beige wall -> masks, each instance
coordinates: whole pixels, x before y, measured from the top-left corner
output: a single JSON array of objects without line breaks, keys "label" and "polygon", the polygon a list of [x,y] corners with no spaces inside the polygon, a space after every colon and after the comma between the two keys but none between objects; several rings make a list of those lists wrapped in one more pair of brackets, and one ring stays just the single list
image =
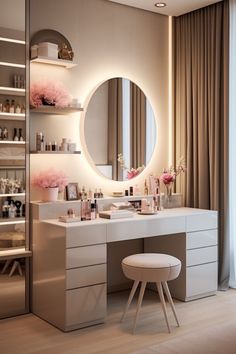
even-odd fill
[{"label": "beige wall", "polygon": [[[40,118],[31,116],[31,144],[34,145],[34,135],[36,130],[44,131],[49,140],[59,140],[63,137],[68,137],[75,141],[82,150],[82,156],[55,156],[52,161],[51,156],[31,156],[31,171],[33,172],[44,167],[54,165],[63,169],[67,172],[71,181],[78,181],[80,185],[84,185],[89,188],[99,187],[103,189],[105,193],[126,188],[137,183],[143,184],[144,179],[150,173],[160,173],[163,167],[167,166],[168,160],[168,17],[102,0],[31,0],[31,34],[46,28],[57,30],[69,39],[75,53],[75,61],[79,65],[70,70],[38,64],[31,64],[31,75],[32,81],[48,78],[62,82],[74,97],[78,98],[82,105],[86,108],[86,103],[93,90],[103,81],[112,77],[126,77],[133,81],[140,86],[149,99],[156,115],[157,127],[157,143],[152,159],[144,173],[131,182],[112,182],[96,174],[87,161],[83,138],[84,114],[76,114],[64,117],[49,116]],[[32,200],[36,196],[32,193]]]}]

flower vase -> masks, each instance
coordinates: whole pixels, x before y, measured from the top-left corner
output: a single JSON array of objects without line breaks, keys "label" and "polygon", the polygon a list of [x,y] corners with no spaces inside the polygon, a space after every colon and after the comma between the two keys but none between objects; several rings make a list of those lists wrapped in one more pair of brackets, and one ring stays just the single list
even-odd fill
[{"label": "flower vase", "polygon": [[170,183],[165,185],[166,189],[166,201],[165,205],[166,203],[166,208],[171,208],[171,200],[173,188],[173,183]]},{"label": "flower vase", "polygon": [[58,187],[49,187],[47,188],[42,188],[41,191],[41,200],[44,202],[53,202],[57,201],[58,197]]}]

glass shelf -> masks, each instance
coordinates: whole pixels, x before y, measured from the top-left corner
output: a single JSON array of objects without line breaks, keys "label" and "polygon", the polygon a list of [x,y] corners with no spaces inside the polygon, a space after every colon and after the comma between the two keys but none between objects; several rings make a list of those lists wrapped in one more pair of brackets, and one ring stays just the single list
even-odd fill
[{"label": "glass shelf", "polygon": [[0,198],[7,197],[20,197],[25,196],[25,193],[8,193],[6,194],[0,194]]},{"label": "glass shelf", "polygon": [[25,218],[21,217],[17,218],[0,218],[0,226],[4,225],[8,225],[23,224],[25,223]]},{"label": "glass shelf", "polygon": [[14,113],[0,112],[0,120],[6,120],[21,121],[25,121],[25,114],[23,113],[17,114],[19,113]]},{"label": "glass shelf", "polygon": [[16,248],[18,249],[13,249],[1,250],[0,253],[0,259],[10,259],[14,257],[15,258],[22,258],[31,257],[32,255],[32,251],[29,251],[24,248]]},{"label": "glass shelf", "polygon": [[25,141],[18,141],[4,140],[0,140],[0,145],[25,145]]},{"label": "glass shelf", "polygon": [[25,89],[21,89],[17,88],[9,87],[0,86],[0,94],[3,95],[20,96],[25,96],[25,91],[26,93]]}]

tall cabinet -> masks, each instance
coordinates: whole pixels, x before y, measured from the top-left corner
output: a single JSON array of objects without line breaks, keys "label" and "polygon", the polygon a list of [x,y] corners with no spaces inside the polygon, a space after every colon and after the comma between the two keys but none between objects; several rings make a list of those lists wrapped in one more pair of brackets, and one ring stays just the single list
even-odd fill
[{"label": "tall cabinet", "polygon": [[26,201],[28,173],[27,159],[27,151],[28,139],[26,119],[26,47],[25,32],[22,31],[0,28],[0,305],[0,318],[8,317],[12,315],[22,314],[28,311],[28,287],[29,257],[32,255],[29,249],[28,222],[27,214],[28,206]]}]

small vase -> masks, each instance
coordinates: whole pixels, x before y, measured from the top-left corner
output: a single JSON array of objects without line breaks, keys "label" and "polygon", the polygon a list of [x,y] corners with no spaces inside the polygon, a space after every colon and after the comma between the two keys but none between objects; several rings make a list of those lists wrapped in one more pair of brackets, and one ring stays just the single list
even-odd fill
[{"label": "small vase", "polygon": [[42,188],[41,193],[41,197],[43,198],[41,198],[43,202],[53,202],[57,201],[58,197],[58,187],[50,187],[48,188]]},{"label": "small vase", "polygon": [[174,184],[170,183],[165,185],[166,189],[166,195],[169,199],[172,195],[172,191],[173,185]]}]

